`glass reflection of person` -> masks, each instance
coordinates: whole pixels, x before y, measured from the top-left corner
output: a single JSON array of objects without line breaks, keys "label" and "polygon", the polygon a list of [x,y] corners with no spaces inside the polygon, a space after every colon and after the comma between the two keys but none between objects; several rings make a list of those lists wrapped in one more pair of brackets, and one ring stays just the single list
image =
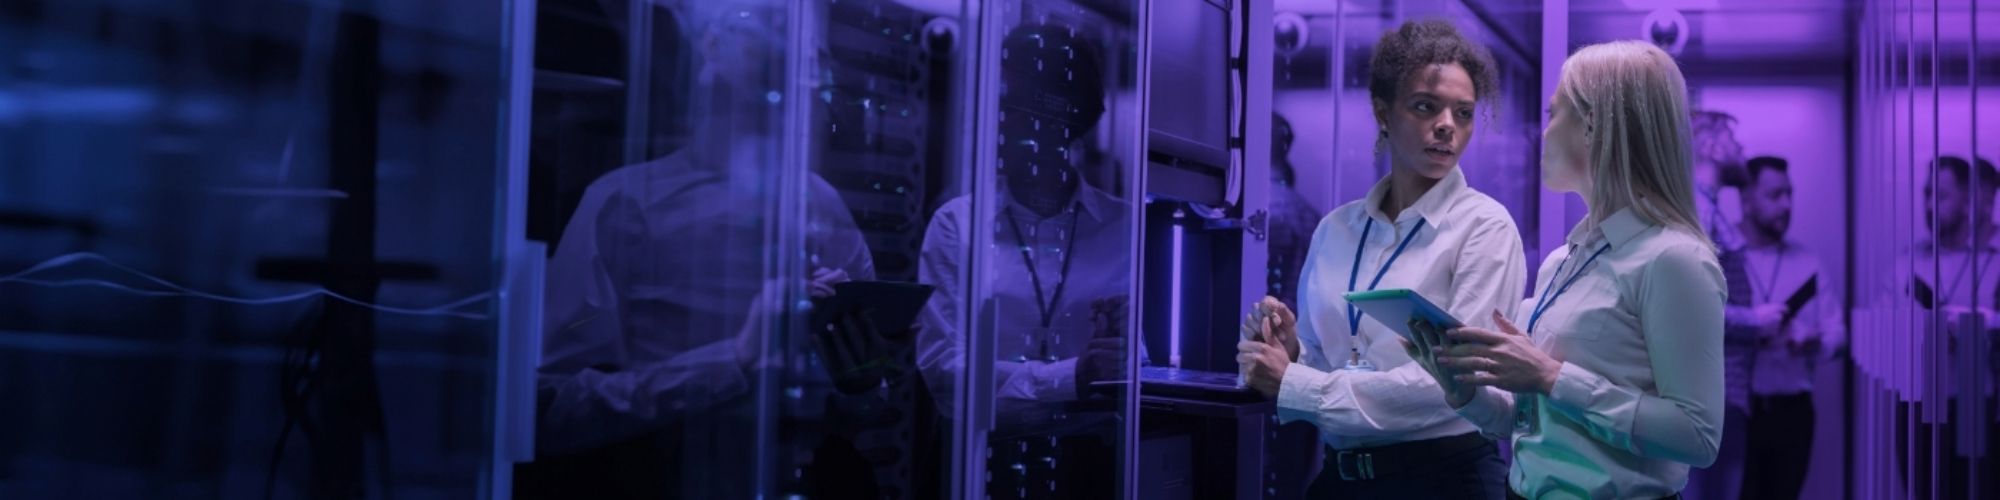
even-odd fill
[{"label": "glass reflection of person", "polygon": [[[754,449],[744,437],[754,435],[756,378],[809,364],[766,358],[764,353],[796,350],[770,346],[776,316],[793,311],[779,303],[787,288],[800,287],[816,298],[831,295],[831,284],[849,279],[872,280],[873,268],[867,246],[834,188],[814,175],[808,184],[805,242],[810,276],[766,281],[765,260],[777,242],[768,235],[780,126],[766,93],[777,91],[782,36],[770,27],[783,12],[772,2],[742,0],[701,6],[690,17],[697,20],[694,134],[686,147],[667,156],[613,170],[589,185],[547,267],[543,361],[538,369],[537,462],[544,464],[523,495],[604,498],[747,497],[749,476],[699,473],[706,463],[746,463]],[[876,335],[850,314],[832,325],[844,335]],[[826,375],[782,372],[786,381],[826,380]],[[741,450],[742,455],[717,455],[715,450]]]},{"label": "glass reflection of person", "polygon": [[1270,228],[1269,265],[1273,278],[1269,295],[1276,297],[1292,310],[1297,310],[1296,300],[1300,274],[1308,254],[1310,238],[1322,214],[1296,191],[1296,172],[1289,156],[1295,137],[1291,123],[1282,115],[1273,113],[1270,177],[1269,224]]},{"label": "glass reflection of person", "polygon": [[1731,189],[1742,190],[1747,182],[1742,150],[1734,135],[1736,117],[1718,111],[1696,111],[1690,114],[1693,137],[1696,204],[1702,225],[1717,248],[1717,258],[1724,272],[1729,295],[1725,310],[1725,397],[1724,420],[1732,425],[1725,425],[1720,450],[1713,465],[1690,472],[1688,491],[1691,496],[1702,499],[1731,500],[1739,497],[1748,449],[1748,425],[1734,425],[1749,419],[1754,360],[1768,326],[1782,321],[1784,310],[1782,304],[1759,304],[1754,300],[1744,254],[1744,237],[1723,210],[1724,192]]},{"label": "glass reflection of person", "polygon": [[1663,498],[1679,496],[1690,467],[1706,466],[1715,459],[1722,432],[1724,277],[1696,213],[1691,168],[1686,84],[1673,58],[1648,42],[1626,41],[1587,46],[1570,57],[1562,67],[1544,135],[1543,181],[1550,190],[1581,193],[1589,212],[1570,232],[1567,243],[1545,258],[1527,317],[1497,318],[1501,329],[1457,328],[1445,334],[1457,344],[1429,348],[1436,356],[1431,375],[1480,388],[1468,402],[1453,401],[1460,414],[1494,436],[1512,434],[1515,453],[1509,495],[1528,498]]},{"label": "glass reflection of person", "polygon": [[[2000,231],[1993,218],[1996,195],[2000,195],[2000,171],[1988,159],[1941,156],[1929,165],[1936,175],[1926,181],[1921,201],[1932,235],[1914,245],[1906,264],[1914,275],[1908,289],[1927,327],[1918,329],[1914,359],[1917,365],[1936,369],[1917,371],[1911,403],[1898,403],[1898,428],[1914,429],[1907,438],[1915,451],[1903,456],[1917,462],[1915,472],[1944,468],[1936,498],[1964,498],[1970,451],[1959,445],[1960,407],[1975,400],[1987,405],[1994,394],[1964,394],[1963,381],[1974,374],[1968,370],[1986,370],[1976,376],[1992,379],[1992,367],[1966,366],[1958,355],[1962,347],[1972,345],[1970,334],[1990,334],[2000,317],[2000,271],[1992,268],[2000,262],[2000,246],[1994,242]],[[1917,497],[1931,496],[1932,481],[1919,477],[1911,481]],[[1912,412],[1917,414],[1916,426],[1905,427]],[[1943,463],[1933,463],[1932,455],[1946,459]],[[1995,433],[1988,431],[1988,441],[1993,444]],[[1933,435],[1940,444],[1933,450]],[[1941,401],[1926,395],[1941,395]]]},{"label": "glass reflection of person", "polygon": [[[977,323],[999,337],[993,370],[996,425],[989,464],[996,468],[990,488],[996,498],[1051,493],[1091,498],[1111,494],[1111,481],[1102,476],[1113,464],[1108,442],[1086,433],[1107,430],[1106,419],[1067,414],[1066,404],[1088,396],[1092,382],[1119,379],[1126,345],[1123,329],[1130,275],[1133,228],[1130,204],[1090,184],[1080,172],[1081,147],[1105,111],[1105,83],[1097,46],[1069,26],[1033,23],[1013,28],[1003,40],[1000,107],[1000,190],[995,220],[975,222],[973,198],[961,195],[944,203],[929,223],[922,247],[918,278],[938,288],[924,313],[918,341],[918,364],[944,413],[951,414],[954,381],[964,373],[966,337],[962,305],[976,303]],[[959,281],[966,258],[976,251],[988,272],[990,295],[967,298],[975,289]],[[992,246],[974,249],[973,229],[991,231]],[[1100,494],[1072,490],[1057,483],[1080,486]]]},{"label": "glass reflection of person", "polygon": [[[1785,238],[1792,219],[1794,194],[1790,164],[1783,158],[1762,156],[1745,161],[1749,182],[1739,192],[1744,215],[1738,226],[1747,246],[1743,247],[1754,305],[1776,305],[1787,310],[1779,323],[1765,324],[1763,339],[1755,359],[1745,473],[1741,493],[1744,498],[1798,498],[1811,459],[1815,422],[1813,399],[1815,367],[1844,346],[1840,304],[1825,280],[1819,256],[1810,247]],[[1809,286],[1821,292],[1807,296],[1796,310],[1786,304]]]},{"label": "glass reflection of person", "polygon": [[[1913,255],[1926,260],[1913,267],[1917,275],[1913,293],[1923,307],[1957,313],[1983,313],[1989,317],[2000,304],[2000,297],[1993,291],[2000,283],[1989,276],[2000,274],[1990,267],[1995,261],[1996,236],[2000,236],[2000,228],[1993,220],[1993,199],[2000,184],[1994,165],[1981,157],[1970,161],[1956,156],[1943,156],[1934,161],[1934,166],[1939,176],[1926,183],[1923,198],[1927,224],[1935,229],[1935,236],[1919,242],[1914,249]],[[1937,268],[1933,263],[1943,265],[1942,276]]]},{"label": "glass reflection of person", "polygon": [[1262,339],[1242,341],[1238,358],[1252,387],[1277,401],[1280,419],[1313,422],[1328,453],[1323,470],[1307,489],[1314,498],[1498,498],[1504,495],[1505,467],[1495,444],[1436,397],[1439,385],[1401,348],[1398,335],[1340,299],[1348,291],[1399,288],[1414,289],[1458,317],[1482,325],[1492,325],[1492,312],[1510,313],[1519,305],[1526,274],[1521,238],[1508,210],[1495,200],[1466,184],[1461,156],[1474,134],[1480,103],[1498,95],[1494,64],[1487,49],[1466,38],[1448,21],[1410,21],[1383,35],[1370,62],[1370,93],[1378,129],[1374,138],[1393,166],[1365,198],[1344,204],[1318,223],[1300,280],[1297,318],[1283,302],[1267,296],[1257,308],[1277,320],[1271,324],[1245,326]]}]

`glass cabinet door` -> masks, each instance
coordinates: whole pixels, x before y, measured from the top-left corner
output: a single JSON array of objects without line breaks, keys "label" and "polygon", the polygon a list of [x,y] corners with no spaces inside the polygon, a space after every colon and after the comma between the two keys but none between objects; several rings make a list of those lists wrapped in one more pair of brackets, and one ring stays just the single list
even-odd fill
[{"label": "glass cabinet door", "polygon": [[0,498],[466,498],[483,494],[491,474],[497,317],[496,210],[505,117],[508,3],[439,1],[285,2],[226,1],[15,1],[0,10],[0,243],[0,432]]},{"label": "glass cabinet door", "polygon": [[1852,240],[1854,279],[1850,322],[1852,359],[1849,469],[1855,473],[1847,484],[1860,497],[1981,498],[1994,496],[2000,434],[1994,361],[2000,347],[2000,247],[1994,243],[1995,186],[2000,186],[2000,144],[1990,131],[2000,129],[2000,98],[1993,88],[2000,78],[1994,59],[2000,52],[1993,21],[2000,18],[1991,5],[1896,1],[1871,3],[1859,11],[1850,132],[1854,137]]},{"label": "glass cabinet door", "polygon": [[940,287],[919,337],[919,363],[929,380],[959,380],[938,395],[954,427],[952,496],[998,498],[1109,498],[1126,493],[1137,396],[1130,374],[1138,349],[1133,330],[1139,184],[1143,94],[1136,80],[1139,2],[1010,1],[986,3],[976,19],[979,46],[972,66],[974,121],[967,127],[975,145],[963,159],[970,189],[947,200],[931,217],[919,279]]},{"label": "glass cabinet door", "polygon": [[920,319],[937,293],[922,282],[927,228],[937,207],[964,193],[967,168],[958,162],[958,53],[965,44],[956,5],[888,0],[620,2],[550,0],[540,6],[530,222],[530,235],[550,241],[535,460],[520,467],[516,495],[531,498],[610,496],[650,498],[933,498],[945,496],[947,422],[932,393],[955,385],[956,373],[922,373]]}]

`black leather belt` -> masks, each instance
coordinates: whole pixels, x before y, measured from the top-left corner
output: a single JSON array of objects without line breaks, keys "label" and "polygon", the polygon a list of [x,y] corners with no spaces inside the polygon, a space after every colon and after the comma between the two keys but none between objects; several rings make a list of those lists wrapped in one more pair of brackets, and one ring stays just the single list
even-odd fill
[{"label": "black leather belt", "polygon": [[[1529,500],[1525,497],[1520,495],[1511,490],[1511,487],[1508,491],[1508,500]],[[1678,492],[1674,494],[1666,497],[1661,497],[1661,500],[1681,500],[1682,498]]]},{"label": "black leather belt", "polygon": [[1452,436],[1392,444],[1376,447],[1341,450],[1327,447],[1329,466],[1335,467],[1341,479],[1345,481],[1371,480],[1396,474],[1420,465],[1435,464],[1440,460],[1484,446],[1491,446],[1492,442],[1476,432]]}]

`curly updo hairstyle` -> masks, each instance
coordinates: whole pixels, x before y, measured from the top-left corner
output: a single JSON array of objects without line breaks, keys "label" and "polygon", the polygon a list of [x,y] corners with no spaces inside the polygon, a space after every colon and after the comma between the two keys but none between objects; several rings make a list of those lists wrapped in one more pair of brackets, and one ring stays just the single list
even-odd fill
[{"label": "curly updo hairstyle", "polygon": [[1378,42],[1370,61],[1369,93],[1372,101],[1394,104],[1401,86],[1422,71],[1436,64],[1458,64],[1472,79],[1476,98],[1488,104],[1480,106],[1490,116],[1498,101],[1491,98],[1498,94],[1498,77],[1491,53],[1482,45],[1466,38],[1451,22],[1437,19],[1407,21],[1395,30],[1384,33]]}]

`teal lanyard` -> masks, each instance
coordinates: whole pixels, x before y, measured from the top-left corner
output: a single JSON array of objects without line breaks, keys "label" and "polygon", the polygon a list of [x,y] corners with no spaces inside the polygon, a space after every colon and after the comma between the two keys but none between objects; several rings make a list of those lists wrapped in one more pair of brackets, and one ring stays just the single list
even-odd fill
[{"label": "teal lanyard", "polygon": [[1555,302],[1566,291],[1583,275],[1585,270],[1600,256],[1611,247],[1607,242],[1602,246],[1572,272],[1570,276],[1559,288],[1555,287],[1556,280],[1560,278],[1565,267],[1570,258],[1574,255],[1575,245],[1571,245],[1571,254],[1567,255],[1555,271],[1550,281],[1550,287],[1553,293],[1545,293],[1539,298],[1531,316],[1527,332],[1532,334],[1536,326],[1543,315]]},{"label": "teal lanyard", "polygon": [[[1425,223],[1425,219],[1419,218],[1414,226],[1379,269],[1369,284],[1368,290],[1372,291],[1378,286],[1388,270],[1410,244]],[[1372,227],[1374,219],[1369,218],[1357,246],[1350,273],[1349,293],[1356,291],[1360,261],[1363,256]],[[1351,302],[1348,306],[1348,317],[1350,324],[1350,336],[1357,336],[1362,314]]]}]

